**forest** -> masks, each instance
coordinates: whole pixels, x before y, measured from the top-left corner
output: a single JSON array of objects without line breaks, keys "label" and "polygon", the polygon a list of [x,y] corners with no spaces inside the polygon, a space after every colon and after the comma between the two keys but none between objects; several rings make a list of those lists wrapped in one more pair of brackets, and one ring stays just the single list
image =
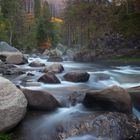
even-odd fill
[{"label": "forest", "polygon": [[[46,42],[50,42],[52,49],[56,47],[59,42],[65,45],[69,48],[86,48],[91,49],[94,51],[100,49],[106,49],[106,46],[114,47],[112,46],[117,42],[111,43],[111,39],[116,38],[116,42],[118,38],[120,38],[120,42],[124,39],[126,40],[127,44],[123,45],[120,43],[120,47],[129,46],[135,48],[139,48],[140,26],[140,4],[139,0],[114,0],[110,1],[106,0],[66,0],[61,12],[61,18],[64,22],[59,23],[51,22],[52,14],[47,1],[42,8],[39,0],[35,0],[34,7],[34,16],[26,14],[23,8],[22,0],[1,0],[0,3],[1,8],[0,15],[0,40],[8,42],[8,43],[21,49],[22,50],[27,50],[38,49],[40,45]],[[108,37],[110,41],[98,41],[101,39],[105,39]],[[133,46],[128,44],[133,44],[134,42]]]}]

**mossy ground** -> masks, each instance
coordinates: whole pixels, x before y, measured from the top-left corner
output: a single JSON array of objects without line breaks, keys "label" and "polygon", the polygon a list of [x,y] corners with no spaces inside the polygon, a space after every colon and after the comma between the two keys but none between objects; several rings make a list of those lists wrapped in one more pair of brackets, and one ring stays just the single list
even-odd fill
[{"label": "mossy ground", "polygon": [[11,140],[12,136],[12,134],[10,133],[0,133],[0,140]]},{"label": "mossy ground", "polygon": [[140,57],[116,57],[118,58],[113,58],[113,60],[125,62],[139,62],[140,64]]}]

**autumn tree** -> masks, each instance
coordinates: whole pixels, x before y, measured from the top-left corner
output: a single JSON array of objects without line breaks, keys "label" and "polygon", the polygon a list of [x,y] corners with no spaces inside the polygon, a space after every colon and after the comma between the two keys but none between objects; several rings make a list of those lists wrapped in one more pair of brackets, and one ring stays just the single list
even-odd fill
[{"label": "autumn tree", "polygon": [[37,33],[37,40],[39,47],[42,43],[50,41],[52,42],[53,40],[53,26],[51,22],[51,15],[49,10],[49,6],[47,2],[45,2],[44,5],[41,16],[38,22]]}]

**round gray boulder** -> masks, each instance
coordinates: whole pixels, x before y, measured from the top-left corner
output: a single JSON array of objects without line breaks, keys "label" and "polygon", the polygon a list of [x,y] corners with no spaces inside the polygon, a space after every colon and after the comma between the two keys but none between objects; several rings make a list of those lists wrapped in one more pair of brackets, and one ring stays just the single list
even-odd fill
[{"label": "round gray boulder", "polygon": [[3,132],[9,130],[14,127],[23,119],[26,112],[27,102],[27,101],[24,95],[13,83],[6,79],[2,77],[0,77],[0,132]]},{"label": "round gray boulder", "polygon": [[64,71],[64,68],[62,64],[55,63],[51,65],[50,66],[45,68],[44,71],[45,73],[50,72],[56,73],[60,73]]}]

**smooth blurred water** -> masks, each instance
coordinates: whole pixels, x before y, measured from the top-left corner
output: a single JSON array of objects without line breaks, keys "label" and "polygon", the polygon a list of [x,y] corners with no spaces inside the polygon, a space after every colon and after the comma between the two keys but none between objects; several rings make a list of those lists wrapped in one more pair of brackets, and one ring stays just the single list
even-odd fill
[{"label": "smooth blurred water", "polygon": [[73,137],[65,139],[63,140],[112,140],[108,138],[98,138],[91,135],[83,135],[85,136]]},{"label": "smooth blurred water", "polygon": [[[64,66],[65,71],[61,74],[56,74],[56,76],[60,79],[61,83],[62,84],[46,84],[38,82],[37,83],[37,78],[41,76],[43,74],[40,70],[44,69],[42,67],[38,68],[34,68],[30,67],[26,64],[19,67],[21,69],[34,74],[34,76],[30,77],[25,74],[15,78],[13,81],[24,87],[24,86],[31,89],[46,89],[47,91],[60,92],[64,88],[63,92],[65,92],[66,88],[68,90],[80,91],[84,90],[97,89],[102,89],[115,85],[120,86],[124,88],[128,88],[133,87],[140,86],[140,67],[128,66],[117,66],[119,67],[113,66],[107,67],[107,66],[88,63],[65,62],[64,62],[59,63]],[[72,114],[76,114],[76,112],[84,114],[86,113],[90,113],[90,110],[85,109],[82,105],[83,104],[78,104],[75,106],[71,106],[57,109],[55,112],[49,113],[44,113],[38,117],[34,119],[30,119],[26,122],[24,123],[25,127],[20,129],[19,138],[22,134],[25,138],[25,140],[30,140],[28,139],[37,140],[47,140],[49,139],[47,134],[54,135],[55,126],[59,122],[64,119],[70,119],[70,115]],[[80,70],[88,72],[90,74],[90,78],[88,82],[82,83],[78,83],[70,82],[66,81],[63,77],[64,74],[70,71],[82,71]],[[85,136],[73,137],[65,139],[66,140],[110,140],[107,138],[97,138],[91,135],[83,135]],[[47,67],[48,66],[54,63],[50,62],[46,62],[48,60],[37,57],[38,58],[29,58],[29,62],[35,61],[36,60],[45,63]],[[133,112],[140,120],[140,112],[134,108],[133,107]],[[20,138],[18,139],[16,140],[20,140]],[[51,140],[55,140],[55,137],[54,139]]]}]

